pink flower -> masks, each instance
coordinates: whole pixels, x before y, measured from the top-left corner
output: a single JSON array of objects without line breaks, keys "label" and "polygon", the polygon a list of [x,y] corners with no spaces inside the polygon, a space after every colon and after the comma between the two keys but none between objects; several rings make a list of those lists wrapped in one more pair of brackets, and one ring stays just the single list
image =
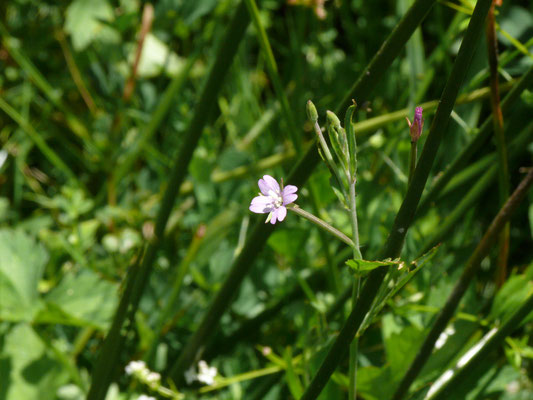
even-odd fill
[{"label": "pink flower", "polygon": [[280,186],[274,178],[268,175],[264,175],[263,178],[258,181],[258,185],[261,192],[257,197],[253,198],[249,208],[253,213],[269,213],[266,223],[270,222],[274,224],[278,221],[283,221],[287,213],[286,205],[294,202],[298,196],[295,192],[299,189],[294,185]]}]

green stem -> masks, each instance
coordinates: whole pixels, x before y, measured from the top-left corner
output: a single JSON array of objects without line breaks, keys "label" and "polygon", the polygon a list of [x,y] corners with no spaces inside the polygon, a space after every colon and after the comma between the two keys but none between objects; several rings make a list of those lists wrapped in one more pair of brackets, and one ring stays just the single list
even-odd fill
[{"label": "green stem", "polygon": [[[478,0],[476,6],[444,90],[427,139],[412,181],[395,220],[389,236],[381,254],[381,258],[398,258],[401,252],[406,233],[414,218],[415,212],[448,123],[451,112],[478,41],[491,0]],[[337,366],[344,358],[345,350],[354,337],[371,306],[387,273],[385,268],[377,268],[370,273],[363,287],[356,305],[353,309],[314,378],[301,399],[305,400],[316,399],[319,395]],[[408,13],[420,2],[416,1]]]},{"label": "green stem", "polygon": [[411,142],[410,159],[409,166],[408,185],[410,184],[415,170],[416,165],[417,153],[417,142]]},{"label": "green stem", "polygon": [[287,208],[289,210],[308,220],[322,229],[337,237],[340,240],[347,244],[353,248],[355,243],[347,236],[326,222],[312,214],[302,209],[296,205],[288,205]]},{"label": "green stem", "polygon": [[412,362],[393,396],[393,400],[401,400],[407,392],[411,384],[418,375],[432,353],[435,343],[442,332],[446,327],[453,315],[460,301],[478,270],[483,260],[489,253],[513,213],[526,195],[529,188],[533,183],[533,168],[530,168],[528,173],[502,208],[498,213],[485,233],[472,255],[469,259],[462,274],[438,316],[415,358]]},{"label": "green stem", "polygon": [[[349,185],[350,195],[350,218],[352,227],[352,231],[354,243],[353,250],[353,257],[356,259],[362,259],[360,249],[356,203],[356,193],[355,189],[356,181],[355,176],[353,176]],[[358,351],[359,338],[356,336],[350,345],[349,374],[349,400],[356,400],[357,396],[357,373]],[[353,283],[352,294],[352,310],[355,308],[359,297],[361,278],[360,273]]]},{"label": "green stem", "polygon": [[[491,105],[493,117],[494,136],[496,145],[499,163],[498,171],[500,206],[504,204],[509,195],[509,188],[510,184],[507,147],[505,137],[503,115],[501,107],[500,98],[498,64],[498,48],[496,35],[494,9],[494,2],[489,11],[487,19],[486,34],[490,75],[491,99]],[[497,286],[502,286],[507,274],[507,262],[509,250],[510,230],[509,225],[507,225],[500,237],[496,282]]]}]

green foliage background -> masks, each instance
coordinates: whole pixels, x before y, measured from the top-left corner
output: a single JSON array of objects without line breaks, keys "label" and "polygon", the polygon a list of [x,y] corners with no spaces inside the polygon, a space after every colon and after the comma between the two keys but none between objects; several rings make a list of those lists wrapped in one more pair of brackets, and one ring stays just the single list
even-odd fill
[{"label": "green foliage background", "polygon": [[[151,370],[162,373],[164,387],[176,387],[187,398],[240,399],[300,398],[315,374],[351,307],[346,291],[355,277],[346,263],[352,250],[293,214],[275,228],[258,256],[247,260],[251,267],[203,344],[201,358],[218,368],[219,376],[212,387],[167,379],[195,332],[261,217],[247,211],[263,174],[285,179],[314,141],[314,130],[305,113],[306,100],[313,99],[323,125],[326,111],[339,104],[413,1],[325,1],[323,19],[319,1],[258,0],[259,19],[274,58],[265,53],[255,26],[250,23],[218,91],[207,97],[213,110],[197,117],[205,123],[196,146],[187,147],[187,136],[205,84],[239,0],[163,0],[153,4],[153,19],[137,69],[133,68],[146,4],[138,0],[8,1],[0,3],[0,399],[84,399],[95,381],[105,337],[110,331],[120,301],[149,243],[159,247],[141,293],[127,304],[138,302],[138,310],[119,329],[123,339],[116,358],[109,366],[107,399],[137,399],[140,393],[166,397],[126,375],[123,368],[132,360],[145,359]],[[406,238],[401,258],[409,272],[416,269],[410,262],[418,258],[421,268],[409,273],[409,284],[385,300],[366,324],[359,343],[358,396],[364,399],[390,398],[479,241],[499,209],[496,145],[492,140],[475,149],[443,190],[424,201]],[[357,202],[361,248],[365,260],[377,260],[406,192],[410,145],[405,116],[412,118],[415,105],[439,99],[453,65],[475,1],[437,2],[368,97],[359,99],[355,129],[358,142]],[[501,326],[533,295],[532,191],[511,219],[507,277],[502,287],[496,281],[498,246],[484,260],[440,344],[410,389],[412,398],[423,399],[432,383],[493,329]],[[484,361],[469,365],[468,378],[451,388],[450,398],[530,399],[533,392],[533,329],[531,313],[491,350]],[[437,177],[477,135],[484,121],[491,117],[487,47],[484,35],[479,41],[426,186],[428,192]],[[505,1],[496,12],[501,98],[533,67],[533,4],[529,1]],[[533,98],[531,81],[504,113],[511,191],[521,182],[520,167],[531,166]],[[321,163],[299,190],[298,204],[351,236],[349,216],[331,189],[328,168]],[[165,209],[164,194],[173,183],[172,170],[180,150],[192,155],[186,174],[159,242],[155,238],[157,216]],[[320,398],[346,398],[348,363],[343,359]],[[425,130],[418,147],[423,148],[435,112],[436,102],[425,104]],[[123,94],[134,69],[135,88],[131,97]],[[398,263],[388,263],[366,267],[397,269]]]}]

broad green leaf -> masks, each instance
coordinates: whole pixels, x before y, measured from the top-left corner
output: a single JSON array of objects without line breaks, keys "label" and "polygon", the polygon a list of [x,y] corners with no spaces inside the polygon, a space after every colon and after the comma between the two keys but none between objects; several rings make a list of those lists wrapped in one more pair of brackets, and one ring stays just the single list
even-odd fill
[{"label": "broad green leaf", "polygon": [[56,392],[58,388],[67,382],[68,374],[61,364],[55,360],[52,352],[48,350],[42,340],[28,324],[20,323],[13,327],[5,337],[3,349],[0,358],[0,398],[18,400],[51,400],[56,398]]},{"label": "broad green leaf", "polygon": [[[419,349],[420,344],[424,337],[424,332],[414,326],[401,327],[395,324],[394,317],[382,319],[383,325],[385,348],[388,362],[390,365],[392,374],[396,379],[402,376],[404,371],[406,370]],[[387,322],[393,324],[395,328],[387,327]]]},{"label": "broad green leaf", "polygon": [[84,49],[96,39],[101,39],[108,42],[115,42],[119,40],[118,34],[111,28],[100,21],[110,21],[114,18],[112,6],[105,0],[75,0],[69,6],[66,12],[65,31],[71,35],[73,46],[76,51],[80,51]]},{"label": "broad green leaf", "polygon": [[57,323],[80,326],[90,326],[104,330],[108,325],[116,308],[117,298],[117,288],[116,284],[106,281],[90,270],[84,270],[78,274],[69,274],[63,278],[59,285],[50,292],[45,298],[47,305],[47,309],[38,315],[37,320],[42,323]]},{"label": "broad green leaf", "polygon": [[393,382],[393,378],[390,366],[385,366],[381,368],[370,366],[369,367],[359,368],[357,374],[357,385],[358,393],[364,400],[378,400],[390,398],[395,387],[390,383]]},{"label": "broad green leaf", "polygon": [[38,283],[42,276],[45,265],[48,259],[48,254],[42,245],[37,242],[22,230],[0,229],[0,290],[1,296],[0,319],[15,321],[31,321],[39,305]]}]

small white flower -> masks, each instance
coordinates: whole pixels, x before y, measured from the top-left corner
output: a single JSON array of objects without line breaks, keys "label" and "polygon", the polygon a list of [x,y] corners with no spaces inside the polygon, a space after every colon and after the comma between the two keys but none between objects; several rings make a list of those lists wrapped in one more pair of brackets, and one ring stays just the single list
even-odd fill
[{"label": "small white flower", "polygon": [[207,385],[212,385],[214,382],[214,378],[216,377],[217,373],[218,372],[216,367],[209,367],[207,363],[203,360],[201,360],[198,364],[198,368],[199,370],[197,379],[201,382],[206,384]]},{"label": "small white flower", "polygon": [[145,395],[146,394],[142,394],[136,399],[139,400],[158,400],[154,397]]},{"label": "small white flower", "polygon": [[146,365],[144,361],[131,361],[125,368],[126,373],[129,375],[146,370]]},{"label": "small white flower", "polygon": [[159,382],[161,378],[161,376],[159,373],[155,372],[149,372],[147,376],[146,375],[146,380],[148,384],[154,384]]},{"label": "small white flower", "polygon": [[196,374],[194,366],[192,366],[187,370],[186,370],[184,375],[186,383],[189,385],[196,380],[197,380],[197,374]]}]

